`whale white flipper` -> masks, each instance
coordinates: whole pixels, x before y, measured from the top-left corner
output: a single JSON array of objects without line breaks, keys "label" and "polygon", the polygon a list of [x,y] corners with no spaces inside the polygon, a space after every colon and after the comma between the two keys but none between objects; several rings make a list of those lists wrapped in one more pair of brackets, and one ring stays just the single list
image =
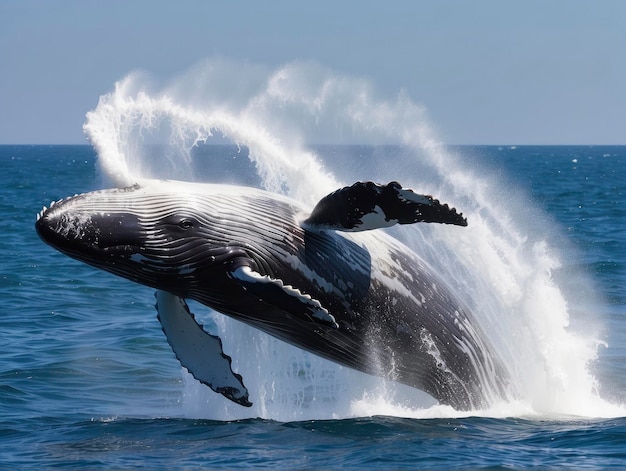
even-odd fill
[{"label": "whale white flipper", "polygon": [[412,190],[404,188],[397,182],[391,182],[384,186],[371,182],[357,182],[351,186],[342,188],[328,195],[320,200],[304,223],[313,228],[336,230],[353,232],[370,230],[392,226],[396,224],[411,224],[419,222],[451,224],[463,226],[467,226],[467,220],[453,208],[446,204],[442,204],[431,196],[416,194]]},{"label": "whale white flipper", "polygon": [[196,322],[185,301],[181,297],[159,290],[155,293],[158,317],[168,341],[181,365],[187,369],[196,379],[210,387],[214,391],[239,404],[247,407],[252,406],[247,388],[243,385],[242,377],[232,371],[231,358],[223,352],[221,339],[204,331],[202,327]]},{"label": "whale white flipper", "polygon": [[278,306],[291,312],[309,316],[313,321],[336,328],[339,327],[334,317],[323,307],[319,301],[291,286],[285,285],[281,280],[273,279],[268,276],[261,275],[250,268],[246,266],[241,266],[231,272],[231,276],[238,281],[248,290],[258,296],[260,300],[269,304]]}]

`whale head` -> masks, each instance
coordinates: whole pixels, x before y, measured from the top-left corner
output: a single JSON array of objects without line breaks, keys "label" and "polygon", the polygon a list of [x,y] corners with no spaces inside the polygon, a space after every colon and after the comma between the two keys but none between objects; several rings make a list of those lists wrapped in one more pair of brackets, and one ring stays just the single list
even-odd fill
[{"label": "whale head", "polygon": [[55,202],[38,214],[36,230],[43,241],[73,258],[142,284],[184,296],[200,272],[214,270],[243,254],[243,242],[226,229],[242,222],[233,220],[233,215],[227,202],[206,194],[206,186],[168,181],[144,183],[121,189],[110,189],[81,194]]}]

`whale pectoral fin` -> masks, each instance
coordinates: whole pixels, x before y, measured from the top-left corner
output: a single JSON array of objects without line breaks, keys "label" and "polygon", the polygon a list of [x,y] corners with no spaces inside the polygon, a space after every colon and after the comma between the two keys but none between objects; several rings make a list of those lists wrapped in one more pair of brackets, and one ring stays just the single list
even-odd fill
[{"label": "whale pectoral fin", "polygon": [[431,196],[416,194],[412,190],[403,188],[396,182],[391,182],[384,186],[371,182],[358,182],[351,186],[340,189],[328,195],[320,200],[304,223],[313,228],[347,231],[362,231],[392,226],[396,224],[410,224],[418,222],[440,223],[467,226],[467,220],[455,208],[451,208],[446,204],[442,204]]},{"label": "whale pectoral fin", "polygon": [[209,387],[214,391],[239,404],[248,407],[252,406],[247,389],[244,385],[241,376],[232,371],[231,358],[223,352],[221,339],[204,331],[201,325],[196,322],[185,301],[181,298],[172,294],[160,290],[155,293],[158,317],[168,341],[181,364],[198,380]]},{"label": "whale pectoral fin", "polygon": [[335,328],[339,327],[334,317],[323,307],[319,301],[291,286],[285,285],[281,280],[262,275],[252,269],[248,266],[239,266],[230,273],[231,277],[239,282],[244,288],[260,298],[263,301],[269,304],[274,305],[294,315],[306,315],[308,320]]}]

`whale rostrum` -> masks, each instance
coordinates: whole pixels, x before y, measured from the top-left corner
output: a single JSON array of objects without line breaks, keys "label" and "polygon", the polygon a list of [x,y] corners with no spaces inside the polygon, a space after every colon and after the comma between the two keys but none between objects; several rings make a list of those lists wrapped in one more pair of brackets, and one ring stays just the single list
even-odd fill
[{"label": "whale rostrum", "polygon": [[427,195],[420,195],[394,182],[384,185],[361,181],[323,197],[311,212],[287,197],[256,189],[231,185],[203,184],[162,180],[143,180],[128,188],[95,191],[60,200],[38,214],[36,229],[41,238],[59,251],[93,266],[156,289],[157,309],[162,328],[178,360],[195,378],[239,405],[250,406],[252,400],[241,376],[232,370],[231,357],[224,353],[220,338],[203,331],[184,301],[189,298],[298,347],[345,366],[421,389],[442,403],[464,410],[483,407],[507,394],[507,372],[470,311],[439,275],[417,254],[380,229],[398,224],[426,222],[467,226],[467,220],[453,208]]}]

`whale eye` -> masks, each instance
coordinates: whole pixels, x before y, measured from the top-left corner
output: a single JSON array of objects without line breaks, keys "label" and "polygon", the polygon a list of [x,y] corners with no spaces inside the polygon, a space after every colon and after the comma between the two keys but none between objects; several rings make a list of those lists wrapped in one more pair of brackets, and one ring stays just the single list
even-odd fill
[{"label": "whale eye", "polygon": [[186,218],[182,218],[178,225],[181,229],[186,230],[190,229],[190,228],[194,227],[194,222],[192,219]]}]

